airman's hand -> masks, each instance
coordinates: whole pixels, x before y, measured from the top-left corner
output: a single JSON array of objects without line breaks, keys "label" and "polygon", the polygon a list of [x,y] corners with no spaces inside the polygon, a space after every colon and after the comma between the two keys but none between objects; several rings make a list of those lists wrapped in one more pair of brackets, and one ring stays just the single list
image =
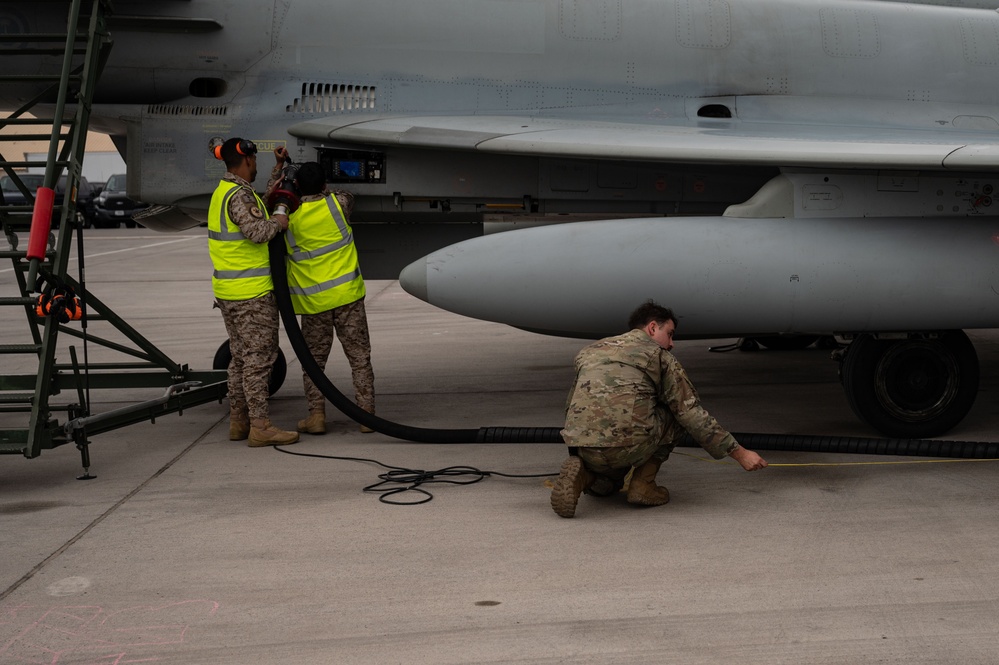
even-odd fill
[{"label": "airman's hand", "polygon": [[768,467],[768,463],[758,454],[739,445],[729,455],[734,459],[747,471],[752,471]]},{"label": "airman's hand", "polygon": [[274,149],[274,152],[277,166],[282,168],[284,164],[289,158],[289,154],[287,150],[284,146],[279,146]]}]

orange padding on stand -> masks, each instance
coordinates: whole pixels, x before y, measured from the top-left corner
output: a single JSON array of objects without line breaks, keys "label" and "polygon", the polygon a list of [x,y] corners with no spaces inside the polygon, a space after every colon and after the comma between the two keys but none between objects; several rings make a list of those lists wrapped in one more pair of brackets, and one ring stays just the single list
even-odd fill
[{"label": "orange padding on stand", "polygon": [[55,193],[52,188],[40,187],[36,191],[34,207],[27,251],[27,259],[43,259],[51,226],[51,220],[54,203]]}]

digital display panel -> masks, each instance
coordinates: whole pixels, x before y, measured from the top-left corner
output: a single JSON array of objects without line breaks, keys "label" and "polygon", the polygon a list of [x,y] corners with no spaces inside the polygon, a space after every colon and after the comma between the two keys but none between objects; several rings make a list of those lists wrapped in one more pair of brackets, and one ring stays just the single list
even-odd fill
[{"label": "digital display panel", "polygon": [[339,161],[339,170],[342,175],[353,178],[360,178],[362,174],[362,163],[359,161]]},{"label": "digital display panel", "polygon": [[318,161],[325,171],[328,183],[335,184],[378,184],[386,182],[386,174],[385,167],[386,161],[384,153],[319,147],[317,151]]}]

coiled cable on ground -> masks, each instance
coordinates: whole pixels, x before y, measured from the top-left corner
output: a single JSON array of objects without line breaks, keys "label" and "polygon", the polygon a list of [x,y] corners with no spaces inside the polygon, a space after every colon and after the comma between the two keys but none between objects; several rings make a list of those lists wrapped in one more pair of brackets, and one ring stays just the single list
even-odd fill
[{"label": "coiled cable on ground", "polygon": [[[432,501],[433,495],[421,486],[435,484],[471,485],[491,476],[511,478],[540,478],[558,476],[557,472],[530,474],[512,474],[495,471],[481,470],[471,466],[457,465],[431,471],[393,466],[373,459],[299,452],[275,446],[276,451],[295,456],[375,464],[389,470],[378,475],[379,482],[364,487],[362,491],[379,494],[379,501],[391,505],[418,505]],[[400,500],[403,493],[414,493],[420,496],[412,500]]]}]

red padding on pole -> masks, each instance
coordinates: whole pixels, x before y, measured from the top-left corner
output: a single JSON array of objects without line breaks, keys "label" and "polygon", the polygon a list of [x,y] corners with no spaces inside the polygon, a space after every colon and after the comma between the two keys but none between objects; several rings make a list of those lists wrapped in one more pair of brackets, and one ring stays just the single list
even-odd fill
[{"label": "red padding on pole", "polygon": [[45,251],[50,230],[55,194],[53,188],[39,187],[36,192],[35,201],[29,237],[28,247],[26,255],[28,259],[44,259]]}]

